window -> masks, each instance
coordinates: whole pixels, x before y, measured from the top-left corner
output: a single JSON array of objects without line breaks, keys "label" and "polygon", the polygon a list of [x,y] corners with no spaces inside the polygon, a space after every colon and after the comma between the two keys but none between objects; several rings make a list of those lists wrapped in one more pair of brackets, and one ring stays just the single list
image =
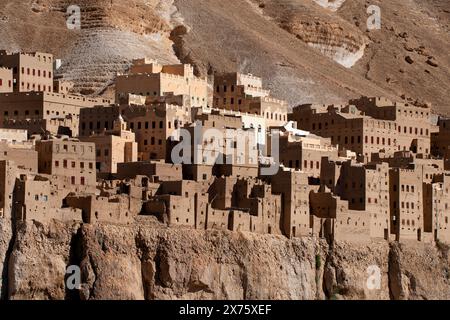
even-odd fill
[{"label": "window", "polygon": [[66,168],[67,168],[67,160],[64,160],[63,163],[63,167]]},{"label": "window", "polygon": [[59,167],[59,161],[55,161],[55,167]]},{"label": "window", "polygon": [[80,182],[81,185],[85,185],[85,177],[81,177]]},{"label": "window", "polygon": [[160,121],[159,126],[160,129],[163,129],[164,125],[164,122],[162,121]]},{"label": "window", "polygon": [[73,186],[74,184],[75,186],[76,180],[75,176],[72,176],[71,179],[71,183]]},{"label": "window", "polygon": [[93,169],[93,164],[91,161],[89,164],[89,169]]},{"label": "window", "polygon": [[84,162],[80,162],[80,168],[83,169],[84,169]]},{"label": "window", "polygon": [[109,156],[109,149],[105,149],[104,152],[104,156],[107,157]]},{"label": "window", "polygon": [[72,162],[72,168],[75,168],[76,166],[76,164],[73,160]]}]

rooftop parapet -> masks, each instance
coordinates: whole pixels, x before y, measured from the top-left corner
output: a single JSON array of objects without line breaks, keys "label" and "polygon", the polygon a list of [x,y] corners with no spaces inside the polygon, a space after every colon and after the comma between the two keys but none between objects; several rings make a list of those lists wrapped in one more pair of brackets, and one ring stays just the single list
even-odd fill
[{"label": "rooftop parapet", "polygon": [[58,93],[54,93],[39,91],[33,91],[31,92],[22,92],[4,93],[0,93],[0,98],[3,97],[19,97],[23,96],[36,97],[53,97],[67,99],[72,100],[76,100],[85,102],[102,103],[111,103],[111,99],[97,98],[90,98],[85,96],[79,95],[71,95]]}]

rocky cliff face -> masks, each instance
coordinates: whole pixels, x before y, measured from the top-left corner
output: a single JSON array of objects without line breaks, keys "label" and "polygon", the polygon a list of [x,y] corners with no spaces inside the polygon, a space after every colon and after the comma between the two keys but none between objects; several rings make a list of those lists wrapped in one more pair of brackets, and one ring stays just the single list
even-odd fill
[{"label": "rocky cliff face", "polygon": [[[81,9],[81,30],[75,31],[77,38],[75,42],[71,44],[71,51],[66,55],[58,75],[75,82],[75,91],[87,94],[100,94],[110,85],[118,72],[123,72],[129,68],[131,59],[146,57],[151,57],[165,63],[175,63],[179,61],[174,54],[169,36],[174,24],[179,23],[176,9],[171,1],[152,0],[148,1],[135,0],[129,1],[83,0],[76,3]],[[65,14],[72,1],[64,0],[49,1],[52,5],[49,9],[55,12],[60,12]]]},{"label": "rocky cliff face", "polygon": [[[14,238],[5,221],[1,221],[0,262],[4,269],[2,291],[10,299],[328,299],[450,299],[449,262],[445,248],[428,245],[406,244],[390,244],[383,242],[364,243],[358,244],[336,243],[331,246],[319,240],[309,238],[289,240],[284,237],[214,231],[196,231],[188,229],[169,228],[142,220],[134,227],[107,225],[67,225],[56,222],[46,225],[33,222],[18,225]],[[78,293],[65,290],[65,272],[68,265],[77,265],[81,266],[82,286]],[[378,266],[381,273],[381,289],[369,290],[367,283],[369,276],[367,268],[374,265]]]},{"label": "rocky cliff face", "polygon": [[7,296],[7,289],[8,281],[7,283],[8,271],[8,262],[9,254],[11,249],[10,247],[13,241],[13,237],[12,228],[11,224],[7,220],[0,219],[0,270],[2,278],[0,289],[0,299],[5,299]]}]

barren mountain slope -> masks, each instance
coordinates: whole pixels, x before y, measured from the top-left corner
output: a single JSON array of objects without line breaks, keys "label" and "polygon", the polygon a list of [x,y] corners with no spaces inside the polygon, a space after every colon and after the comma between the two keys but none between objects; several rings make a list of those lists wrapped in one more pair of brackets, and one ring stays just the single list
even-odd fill
[{"label": "barren mountain slope", "polygon": [[[450,3],[445,0],[366,1],[352,0],[327,1],[321,0],[176,0],[172,1],[152,0],[82,0],[78,1],[82,11],[82,31],[69,31],[65,23],[65,8],[72,3],[68,0],[2,0],[0,4],[0,46],[10,50],[38,50],[49,51],[64,59],[60,74],[77,82],[76,90],[86,93],[101,93],[111,82],[116,72],[123,72],[129,65],[130,59],[143,56],[153,57],[165,62],[183,61],[194,63],[200,73],[238,70],[264,76],[266,85],[279,97],[287,99],[292,105],[307,102],[336,102],[363,94],[388,96],[392,98],[408,97],[432,102],[438,111],[446,112],[450,105],[450,98],[447,92],[450,85],[449,30]],[[382,30],[366,32],[367,8],[370,4],[380,5],[382,12]]]},{"label": "barren mountain slope", "polygon": [[[371,4],[377,4],[381,7],[382,30],[374,32],[367,33],[370,43],[363,58],[354,67],[355,71],[386,90],[390,90],[396,94],[432,102],[436,112],[450,114],[450,1],[444,0],[365,1],[348,0],[337,13],[350,22],[360,22],[360,29],[365,30],[366,15],[364,6]],[[410,57],[412,63],[406,62]]]},{"label": "barren mountain slope", "polygon": [[[220,71],[233,67],[263,75],[277,94],[288,97],[291,103],[311,101],[324,102],[332,96],[344,97],[351,92],[377,94],[383,90],[398,98],[402,97],[423,100],[434,103],[437,110],[445,113],[450,105],[448,91],[450,84],[450,44],[448,30],[450,4],[442,0],[412,1],[335,1],[335,11],[319,6],[325,1],[301,0],[268,0],[230,1],[222,5],[217,1],[209,1],[199,8],[195,1],[177,0],[176,5],[193,31],[185,36],[185,50],[190,59],[205,67],[211,66]],[[371,4],[380,5],[382,17],[382,30],[367,32],[366,22],[368,17],[366,9]],[[351,70],[343,70],[337,63],[327,64],[322,57],[327,57],[344,65],[355,63]],[[405,60],[408,55],[415,61],[410,64]],[[290,37],[278,29],[291,33],[295,38]],[[364,78],[377,86],[368,85]]]}]

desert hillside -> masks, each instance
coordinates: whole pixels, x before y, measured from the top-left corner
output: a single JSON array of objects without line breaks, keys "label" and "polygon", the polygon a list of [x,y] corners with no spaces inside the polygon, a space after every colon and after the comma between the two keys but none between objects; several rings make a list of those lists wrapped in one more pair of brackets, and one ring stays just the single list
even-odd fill
[{"label": "desert hillside", "polygon": [[[60,75],[77,82],[75,90],[91,94],[105,93],[116,73],[126,70],[131,59],[143,56],[156,58],[163,62],[183,61],[193,63],[200,74],[237,70],[261,75],[277,97],[288,99],[291,105],[308,102],[334,102],[361,95],[383,95],[393,98],[409,98],[433,103],[436,111],[446,113],[450,108],[450,98],[447,92],[450,85],[450,38],[449,34],[450,4],[446,0],[371,1],[343,0],[330,2],[319,0],[231,0],[226,2],[218,0],[131,1],[83,0],[78,2],[82,11],[82,30],[68,30],[65,23],[67,16],[64,9],[71,4],[68,0],[5,0],[0,3],[0,32],[1,46],[9,50],[36,50],[49,51],[64,59]],[[366,22],[368,15],[365,9],[372,4],[379,5],[382,13],[382,30],[367,32]]]}]

